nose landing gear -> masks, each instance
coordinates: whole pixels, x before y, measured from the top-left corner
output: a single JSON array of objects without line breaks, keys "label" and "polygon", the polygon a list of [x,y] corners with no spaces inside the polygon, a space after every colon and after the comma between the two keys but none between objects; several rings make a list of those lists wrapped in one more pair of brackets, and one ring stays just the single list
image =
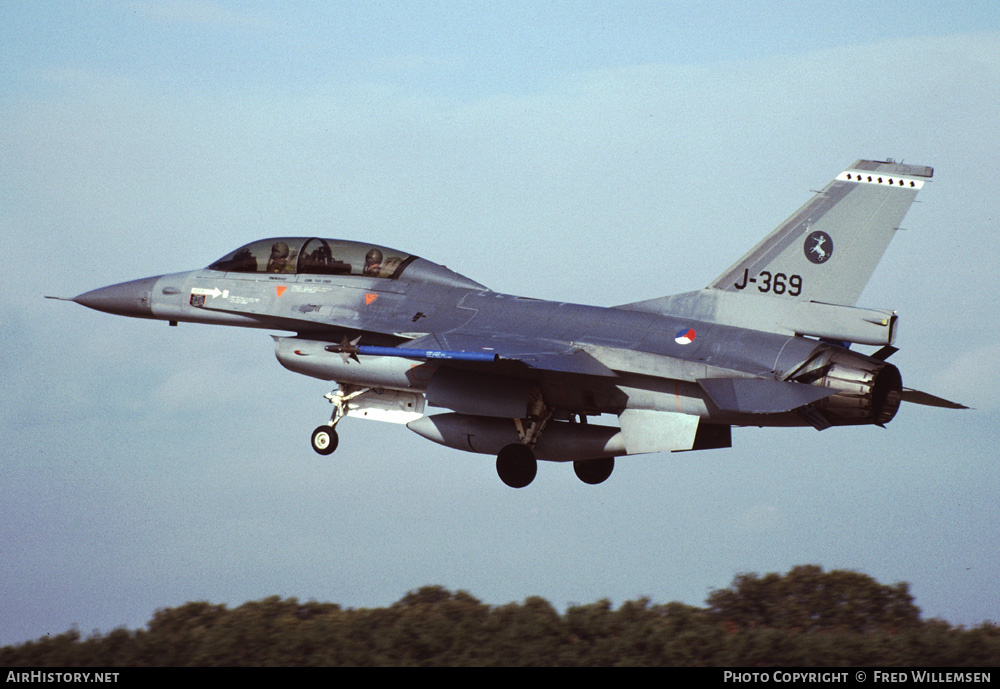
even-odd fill
[{"label": "nose landing gear", "polygon": [[324,396],[334,407],[330,422],[316,428],[313,432],[311,438],[311,444],[314,451],[321,455],[330,455],[336,450],[339,443],[338,436],[335,429],[337,425],[347,412],[347,402],[371,390],[371,388],[354,386],[341,385],[336,389]]}]

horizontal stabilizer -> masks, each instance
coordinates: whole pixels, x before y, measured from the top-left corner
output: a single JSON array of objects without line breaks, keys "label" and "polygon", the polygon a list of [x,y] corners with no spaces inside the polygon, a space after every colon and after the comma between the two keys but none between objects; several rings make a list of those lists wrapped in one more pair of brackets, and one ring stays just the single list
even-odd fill
[{"label": "horizontal stabilizer", "polygon": [[904,388],[902,392],[902,400],[908,402],[921,405],[953,409],[970,409],[967,406],[938,397],[916,390],[908,388]]},{"label": "horizontal stabilizer", "polygon": [[776,380],[749,378],[715,378],[696,380],[717,407],[724,411],[755,414],[764,414],[788,412],[833,395],[837,394],[837,390],[798,383]]}]

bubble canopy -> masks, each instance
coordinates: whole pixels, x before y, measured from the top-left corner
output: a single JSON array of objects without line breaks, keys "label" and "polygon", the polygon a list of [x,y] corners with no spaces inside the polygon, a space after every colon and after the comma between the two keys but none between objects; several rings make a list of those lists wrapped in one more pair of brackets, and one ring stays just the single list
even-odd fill
[{"label": "bubble canopy", "polygon": [[352,241],[317,238],[294,238],[290,237],[260,240],[241,247],[210,265],[209,269],[228,272],[255,273],[342,275],[362,275],[370,277],[395,278],[417,257],[382,246]]},{"label": "bubble canopy", "polygon": [[207,269],[232,273],[310,275],[360,276],[396,280],[406,271],[408,279],[481,289],[486,289],[481,285],[442,266],[394,249],[374,244],[357,241],[311,237],[279,237],[260,240],[244,245],[209,265]]}]

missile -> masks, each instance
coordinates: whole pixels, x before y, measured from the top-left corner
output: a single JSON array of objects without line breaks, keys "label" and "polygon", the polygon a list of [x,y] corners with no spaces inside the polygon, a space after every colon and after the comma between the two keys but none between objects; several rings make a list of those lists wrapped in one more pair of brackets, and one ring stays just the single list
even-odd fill
[{"label": "missile", "polygon": [[326,346],[324,350],[341,354],[345,363],[350,359],[360,362],[359,355],[376,356],[384,356],[428,360],[450,360],[480,362],[493,362],[499,360],[500,356],[492,352],[471,352],[455,350],[439,350],[359,345],[360,337],[350,341],[346,336],[340,344]]}]

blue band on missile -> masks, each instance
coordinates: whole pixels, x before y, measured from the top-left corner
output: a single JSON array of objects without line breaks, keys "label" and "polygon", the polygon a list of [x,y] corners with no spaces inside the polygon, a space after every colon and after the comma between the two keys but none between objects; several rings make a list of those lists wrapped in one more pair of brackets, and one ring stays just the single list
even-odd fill
[{"label": "blue band on missile", "polygon": [[360,345],[357,349],[358,354],[374,356],[387,356],[422,359],[440,359],[483,362],[492,362],[499,359],[499,354],[484,352],[470,352],[447,350],[434,350],[414,349]]}]

